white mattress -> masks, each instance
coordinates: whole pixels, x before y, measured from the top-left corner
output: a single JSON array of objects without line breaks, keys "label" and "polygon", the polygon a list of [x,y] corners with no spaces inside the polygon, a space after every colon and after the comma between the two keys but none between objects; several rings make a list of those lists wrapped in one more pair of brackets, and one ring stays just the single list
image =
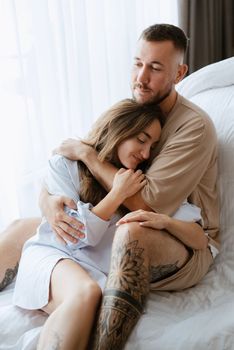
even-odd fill
[{"label": "white mattress", "polygon": [[[221,239],[222,245],[221,252],[210,271],[200,284],[186,291],[170,293],[164,292],[151,294],[144,314],[131,335],[126,346],[125,350],[234,350],[234,57],[215,64],[206,67],[192,74],[181,83],[178,88],[179,92],[199,105],[209,113],[214,122],[217,129],[219,141],[219,177],[221,204]],[[0,350],[30,350],[35,349],[38,336],[46,317],[40,312],[23,311],[11,305],[12,290],[14,286],[11,286],[0,294]]]}]

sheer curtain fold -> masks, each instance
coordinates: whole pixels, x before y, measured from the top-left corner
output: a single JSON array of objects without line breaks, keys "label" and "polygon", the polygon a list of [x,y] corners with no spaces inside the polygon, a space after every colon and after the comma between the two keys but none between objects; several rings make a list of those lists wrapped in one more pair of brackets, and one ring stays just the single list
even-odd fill
[{"label": "sheer curtain fold", "polygon": [[13,219],[24,216],[39,215],[37,200],[48,159],[52,149],[60,143],[64,138],[72,136],[84,136],[95,119],[107,108],[118,100],[130,96],[130,69],[136,41],[141,31],[150,24],[161,22],[178,23],[176,0],[28,0],[0,0],[0,113],[1,117],[0,140],[0,154],[2,162],[0,180],[0,191],[2,199],[0,206],[0,229]]}]

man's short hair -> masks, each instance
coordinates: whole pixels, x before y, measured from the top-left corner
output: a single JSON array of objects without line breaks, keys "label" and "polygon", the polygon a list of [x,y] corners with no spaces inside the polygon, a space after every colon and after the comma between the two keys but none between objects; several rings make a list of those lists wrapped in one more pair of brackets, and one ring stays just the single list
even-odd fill
[{"label": "man's short hair", "polygon": [[169,41],[173,42],[175,48],[179,49],[180,50],[184,53],[186,52],[188,45],[188,39],[183,30],[180,28],[171,24],[154,24],[144,30],[139,38],[148,41]]}]

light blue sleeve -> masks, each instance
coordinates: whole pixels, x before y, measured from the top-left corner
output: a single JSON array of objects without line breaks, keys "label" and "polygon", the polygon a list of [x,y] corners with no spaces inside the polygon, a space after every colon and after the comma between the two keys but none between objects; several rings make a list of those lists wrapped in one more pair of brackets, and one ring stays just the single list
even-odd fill
[{"label": "light blue sleeve", "polygon": [[75,218],[84,225],[84,230],[82,231],[85,235],[85,237],[79,240],[79,242],[75,244],[68,241],[67,242],[69,246],[75,246],[77,249],[88,245],[93,246],[97,245],[110,225],[110,221],[103,220],[97,216],[91,211],[92,207],[91,203],[83,203],[79,197],[79,188],[80,184],[78,166],[77,161],[72,161],[60,155],[54,155],[49,161],[47,175],[45,179],[45,186],[50,194],[66,196],[72,198],[77,205],[77,210],[66,207],[64,209],[67,214]]},{"label": "light blue sleeve", "polygon": [[73,199],[75,203],[79,200],[79,186],[80,186],[79,182],[78,165],[77,161],[72,161],[60,155],[55,155],[49,159],[48,164],[47,174],[45,180],[45,185],[49,193],[53,195],[57,195],[66,196]]},{"label": "light blue sleeve", "polygon": [[202,227],[203,225],[203,220],[201,214],[201,209],[195,205],[188,202],[189,201],[184,201],[182,204],[175,213],[174,212],[173,218],[189,222],[197,222],[201,224]]}]

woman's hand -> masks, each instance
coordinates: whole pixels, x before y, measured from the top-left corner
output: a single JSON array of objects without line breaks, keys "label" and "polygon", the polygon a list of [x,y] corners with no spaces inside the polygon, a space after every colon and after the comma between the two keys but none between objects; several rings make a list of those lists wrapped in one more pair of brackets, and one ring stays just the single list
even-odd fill
[{"label": "woman's hand", "polygon": [[139,225],[150,228],[158,230],[167,230],[171,235],[175,237],[184,244],[184,245],[193,249],[207,249],[208,240],[202,227],[198,223],[191,221],[184,221],[175,219],[164,214],[158,214],[158,213],[141,210],[138,210],[133,212],[129,213],[119,220],[116,224],[118,226],[125,223],[132,222],[139,222]]},{"label": "woman's hand", "polygon": [[168,216],[164,214],[158,214],[158,213],[141,210],[138,210],[127,214],[116,223],[116,225],[120,225],[129,222],[138,222],[142,226],[160,230],[165,229],[168,227],[168,223],[170,222],[171,218]]},{"label": "woman's hand", "polygon": [[43,207],[43,211],[46,218],[48,222],[57,236],[58,240],[63,244],[66,244],[66,240],[70,241],[73,243],[77,243],[79,238],[83,238],[84,234],[79,230],[83,229],[83,224],[74,218],[65,213],[64,208],[65,205],[72,209],[77,209],[76,205],[73,200],[67,197],[63,196],[58,196],[52,195],[54,196],[48,194],[45,205]]},{"label": "woman's hand", "polygon": [[79,160],[83,161],[89,156],[90,152],[95,152],[95,150],[90,146],[80,141],[82,140],[69,138],[69,139],[64,140],[53,152],[53,154],[58,154],[62,155],[71,160]]},{"label": "woman's hand", "polygon": [[127,197],[131,196],[140,190],[145,184],[146,180],[144,180],[144,174],[142,174],[142,171],[138,170],[135,172],[130,169],[127,170],[122,168],[115,174],[113,182],[113,186],[111,190],[96,206],[92,208],[92,212],[104,220],[110,220],[111,216],[112,216]]},{"label": "woman's hand", "polygon": [[130,197],[140,190],[145,186],[146,182],[145,177],[141,170],[133,171],[135,170],[130,169],[126,169],[120,168],[122,169],[119,169],[114,178],[112,187],[111,192],[112,193],[119,197],[124,201],[126,198]]}]

